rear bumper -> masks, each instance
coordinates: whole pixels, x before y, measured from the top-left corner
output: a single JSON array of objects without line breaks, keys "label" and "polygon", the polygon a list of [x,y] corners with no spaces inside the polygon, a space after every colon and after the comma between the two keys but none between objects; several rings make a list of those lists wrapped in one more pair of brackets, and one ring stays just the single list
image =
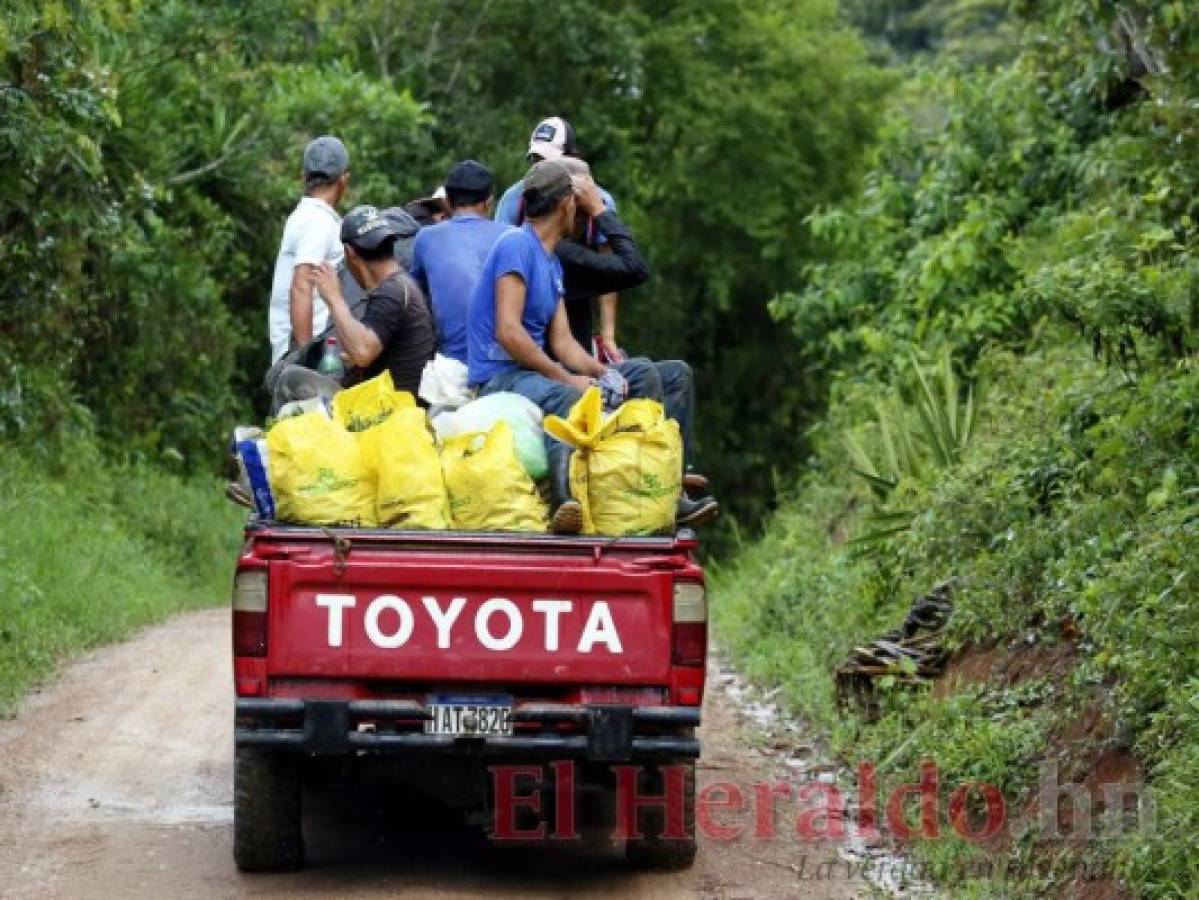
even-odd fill
[{"label": "rear bumper", "polygon": [[602,761],[623,761],[651,757],[694,758],[700,755],[700,742],[693,734],[702,717],[698,707],[647,707],[532,703],[518,704],[512,714],[518,732],[508,737],[458,737],[423,733],[423,724],[430,714],[418,701],[343,701],[278,698],[240,698],[236,700],[235,744],[299,751],[318,755],[344,755],[353,753],[470,754],[503,757],[555,756]]}]

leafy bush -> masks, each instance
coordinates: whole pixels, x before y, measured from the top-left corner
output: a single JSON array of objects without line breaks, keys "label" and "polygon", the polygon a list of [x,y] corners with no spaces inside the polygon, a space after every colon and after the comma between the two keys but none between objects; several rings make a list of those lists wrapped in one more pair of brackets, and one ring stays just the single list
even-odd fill
[{"label": "leafy bush", "polygon": [[919,478],[929,467],[946,468],[959,462],[972,436],[974,427],[974,385],[968,385],[963,399],[947,347],[942,353],[935,390],[913,356],[911,370],[918,387],[910,410],[895,393],[874,402],[877,442],[883,454],[877,465],[852,432],[845,433],[844,440],[856,473],[866,479],[884,499],[905,478]]},{"label": "leafy bush", "polygon": [[[1198,718],[1192,714],[1198,568],[1189,550],[1199,533],[1199,369],[1160,369],[1133,382],[1089,359],[1088,347],[1077,345],[1026,354],[986,353],[979,364],[989,385],[976,436],[959,465],[910,484],[903,504],[916,510],[910,525],[869,556],[846,554],[844,542],[870,526],[851,464],[831,440],[797,495],[780,510],[766,536],[720,570],[713,606],[720,636],[756,676],[784,686],[786,697],[834,736],[837,747],[855,761],[864,757],[887,761],[879,776],[894,781],[914,779],[921,754],[933,753],[946,779],[984,778],[1004,787],[1018,808],[1052,733],[1085,709],[1096,709],[1113,724],[1112,747],[1131,745],[1153,775],[1159,801],[1157,832],[1130,836],[1108,861],[1144,896],[1173,896],[1163,885],[1194,885],[1188,861],[1197,851],[1192,824],[1199,793],[1193,749],[1199,743]],[[981,685],[964,694],[921,698],[897,691],[877,726],[839,722],[833,706],[831,672],[853,645],[896,626],[910,600],[951,576],[956,584],[951,640],[954,647],[999,646],[999,653],[1069,643],[1074,660],[1071,676],[1051,685]],[[934,862],[959,850],[928,848]],[[1058,878],[1072,878],[1072,864],[1064,863]]]},{"label": "leafy bush", "polygon": [[[771,310],[801,338],[812,378],[828,387],[826,416],[809,431],[818,454],[759,542],[748,546],[721,571],[713,606],[722,636],[754,672],[778,680],[801,710],[830,729],[842,752],[888,760],[884,778],[912,780],[918,755],[934,751],[947,776],[988,778],[1024,802],[1035,764],[1044,754],[1133,750],[1151,777],[1159,803],[1156,832],[1130,835],[1117,846],[1057,849],[1049,871],[1018,885],[958,885],[955,894],[1045,896],[1071,883],[1083,856],[1121,877],[1132,894],[1150,897],[1191,896],[1199,883],[1194,809],[1199,806],[1199,733],[1194,716],[1197,572],[1192,552],[1199,520],[1199,302],[1194,182],[1199,175],[1198,78],[1199,24],[1178,2],[1099,4],[1084,0],[1012,5],[1027,36],[1020,57],[992,68],[967,68],[946,57],[925,64],[895,97],[864,191],[854,204],[823,208],[807,219],[830,258],[807,268],[808,281],[775,299]],[[1015,656],[1035,647],[1068,662],[1052,679],[968,687],[958,693],[894,694],[876,726],[839,725],[831,709],[831,669],[853,644],[894,626],[907,603],[950,576],[956,585],[950,645]],[[872,417],[898,355],[943,353],[947,349],[988,386],[973,439],[951,468],[933,469],[911,459],[884,467],[885,441],[863,429],[861,453],[844,454],[838,435]],[[910,516],[868,555],[846,554],[843,544],[870,528],[853,460],[873,464],[890,511]],[[1061,731],[1086,711],[1111,724],[1103,747],[1057,747]],[[943,864],[970,857],[969,848],[945,843],[919,852]],[[1039,851],[1020,842],[1003,849],[1024,865]],[[890,8],[942,10],[952,4],[904,2]],[[891,407],[886,414],[896,446],[897,421],[911,416]],[[762,582],[757,598],[738,593]]]}]

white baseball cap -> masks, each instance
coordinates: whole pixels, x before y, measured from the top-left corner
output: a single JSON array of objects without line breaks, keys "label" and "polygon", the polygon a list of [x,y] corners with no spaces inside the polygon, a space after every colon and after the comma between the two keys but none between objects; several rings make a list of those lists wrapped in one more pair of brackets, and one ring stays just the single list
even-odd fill
[{"label": "white baseball cap", "polygon": [[540,121],[531,134],[527,157],[538,156],[547,160],[554,160],[566,155],[573,155],[576,151],[575,132],[569,122],[560,117],[552,117]]}]

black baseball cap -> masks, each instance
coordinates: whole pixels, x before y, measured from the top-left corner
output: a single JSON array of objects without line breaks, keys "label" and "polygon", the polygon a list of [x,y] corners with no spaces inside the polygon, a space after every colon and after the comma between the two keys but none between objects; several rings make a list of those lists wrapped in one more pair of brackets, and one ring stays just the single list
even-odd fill
[{"label": "black baseball cap", "polygon": [[354,208],[341,220],[340,238],[343,243],[348,244],[359,250],[372,251],[388,240],[394,240],[400,236],[400,232],[395,223],[373,206],[361,205]]},{"label": "black baseball cap", "polygon": [[483,164],[472,159],[456,162],[447,174],[444,185],[447,192],[468,192],[474,194],[491,193],[494,181],[491,171]]}]

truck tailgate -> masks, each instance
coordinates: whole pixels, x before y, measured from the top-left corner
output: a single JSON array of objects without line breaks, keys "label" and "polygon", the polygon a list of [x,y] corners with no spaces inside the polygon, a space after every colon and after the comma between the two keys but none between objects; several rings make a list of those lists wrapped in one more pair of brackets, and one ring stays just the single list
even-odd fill
[{"label": "truck tailgate", "polygon": [[268,565],[270,583],[268,676],[274,677],[351,677],[433,682],[616,684],[666,683],[670,676],[672,575],[687,560],[664,551],[614,550],[546,544],[460,547],[452,543],[403,546],[368,541],[339,556],[331,542],[311,542],[279,547]]}]

